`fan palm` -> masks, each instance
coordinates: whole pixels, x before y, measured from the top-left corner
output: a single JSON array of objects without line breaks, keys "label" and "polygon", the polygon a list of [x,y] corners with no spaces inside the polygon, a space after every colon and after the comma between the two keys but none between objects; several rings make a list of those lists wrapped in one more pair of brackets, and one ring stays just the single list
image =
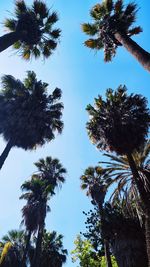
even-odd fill
[{"label": "fan palm", "polygon": [[92,198],[92,203],[98,205],[99,212],[101,219],[101,235],[103,239],[104,243],[105,253],[106,258],[108,267],[112,267],[112,265],[109,248],[109,243],[107,237],[106,238],[104,227],[105,229],[104,217],[103,206],[106,193],[107,189],[106,190],[106,185],[103,179],[103,175],[104,173],[102,168],[97,167],[93,168],[94,167],[88,167],[90,168],[86,169],[84,173],[81,177],[81,188],[83,189],[87,189],[87,195],[90,195]]},{"label": "fan palm", "polygon": [[44,58],[48,58],[56,48],[58,40],[60,36],[60,29],[54,29],[53,26],[58,20],[57,12],[51,12],[44,2],[39,0],[34,0],[32,6],[28,7],[25,2],[26,1],[20,0],[15,1],[15,13],[14,18],[6,19],[4,23],[5,27],[11,32],[0,37],[0,52],[6,49],[12,45],[24,59],[28,60],[33,56],[37,59],[41,54]]},{"label": "fan palm", "polygon": [[136,150],[138,151],[145,143],[148,132],[149,122],[150,120],[149,111],[147,107],[147,102],[145,98],[138,94],[128,96],[126,87],[121,86],[115,91],[111,90],[113,89],[108,89],[106,93],[106,100],[104,100],[99,96],[95,101],[95,108],[90,105],[87,108],[90,116],[90,122],[86,124],[90,139],[96,144],[98,148],[106,151],[115,152],[119,155],[126,155],[131,169],[134,181],[138,189],[144,207],[143,211],[145,216],[145,222],[146,236],[147,250],[149,258],[149,265],[150,263],[150,247],[149,249],[150,241],[150,226],[149,191],[147,194],[143,181],[140,176],[135,162],[133,158],[132,153]]},{"label": "fan palm", "polygon": [[67,250],[63,248],[63,244],[62,242],[63,236],[59,234],[59,235],[54,231],[49,233],[45,230],[43,235],[42,244],[41,263],[41,267],[62,267],[62,266],[66,261],[67,254]]},{"label": "fan palm", "polygon": [[61,90],[57,88],[48,96],[47,90],[48,84],[37,80],[35,73],[29,71],[26,78],[23,83],[12,76],[6,75],[2,77],[2,86],[3,88],[0,93],[0,119],[1,123],[0,128],[0,134],[2,134],[5,140],[8,142],[6,147],[0,157],[0,168],[1,168],[11,148],[15,146],[20,147],[26,150],[30,150],[35,148],[39,145],[42,145],[46,142],[52,141],[55,137],[55,132],[61,133],[63,128],[63,122],[61,121],[63,105],[59,100],[61,96]]},{"label": "fan palm", "polygon": [[23,214],[24,223],[25,223],[28,234],[28,241],[27,243],[23,262],[25,262],[29,244],[32,233],[38,231],[35,253],[33,260],[33,266],[37,266],[36,267],[40,266],[41,247],[45,222],[46,214],[50,209],[47,203],[51,196],[55,195],[55,189],[62,184],[65,180],[66,170],[61,164],[58,159],[52,159],[50,156],[45,159],[40,159],[35,165],[39,170],[34,174],[32,176],[30,181],[26,181],[22,186],[22,190],[27,191],[20,197],[27,200],[27,203],[22,210]]},{"label": "fan palm", "polygon": [[21,187],[23,191],[27,191],[19,198],[27,200],[27,204],[23,207],[22,212],[23,221],[21,222],[25,224],[27,235],[26,244],[22,260],[22,263],[23,267],[25,266],[26,262],[27,254],[29,250],[30,245],[30,241],[32,233],[36,233],[38,230],[39,225],[43,222],[42,220],[43,216],[45,219],[46,215],[46,214],[49,210],[49,206],[44,202],[48,201],[48,198],[44,197],[44,191],[43,193],[44,187],[44,182],[42,181],[37,177],[32,177],[30,181],[26,181]]},{"label": "fan palm", "polygon": [[25,245],[25,241],[26,237],[25,236],[24,231],[12,230],[10,231],[9,231],[7,235],[3,236],[1,244],[3,244],[3,249],[1,255],[0,262],[0,266],[5,267],[11,267],[16,266],[20,267],[21,265],[22,257]]},{"label": "fan palm", "polygon": [[102,4],[97,4],[91,9],[90,14],[93,20],[93,23],[84,23],[82,26],[82,30],[87,34],[94,37],[89,39],[85,41],[85,45],[90,48],[98,50],[100,49],[104,49],[104,60],[107,62],[112,60],[116,53],[118,46],[124,46],[139,62],[146,69],[150,72],[150,54],[142,48],[134,41],[131,38],[132,35],[138,34],[142,31],[141,27],[134,27],[134,23],[136,20],[136,14],[138,9],[136,3],[132,2],[124,6],[124,0],[102,0]]}]

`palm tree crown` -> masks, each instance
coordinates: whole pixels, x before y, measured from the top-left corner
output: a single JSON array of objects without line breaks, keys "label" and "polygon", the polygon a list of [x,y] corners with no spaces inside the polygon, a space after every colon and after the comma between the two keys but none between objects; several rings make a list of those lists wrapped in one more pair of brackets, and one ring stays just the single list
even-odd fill
[{"label": "palm tree crown", "polygon": [[114,151],[120,155],[124,154],[128,154],[132,153],[135,149],[138,150],[146,141],[146,137],[148,133],[149,122],[150,120],[149,110],[147,107],[147,102],[146,98],[140,95],[136,94],[127,95],[127,88],[124,86],[119,86],[117,90],[108,89],[106,92],[106,100],[103,100],[101,96],[95,99],[95,107],[88,105],[87,110],[90,116],[90,120],[87,124],[87,128],[89,136],[93,143],[95,143],[99,149],[113,152]]},{"label": "palm tree crown", "polygon": [[85,45],[90,48],[99,50],[100,49],[104,49],[104,59],[107,63],[107,61],[111,61],[113,56],[115,56],[117,47],[122,44],[115,38],[115,32],[121,32],[126,35],[129,36],[140,33],[142,31],[141,27],[132,27],[132,26],[136,19],[137,7],[136,3],[130,3],[124,7],[123,0],[119,0],[115,1],[111,0],[103,0],[101,4],[96,4],[91,10],[90,14],[93,20],[93,23],[84,23],[82,26],[83,31],[87,34],[94,37],[85,41]]},{"label": "palm tree crown", "polygon": [[3,136],[6,141],[12,140],[13,146],[21,147],[24,149],[32,149],[38,145],[42,145],[46,142],[53,140],[55,136],[56,131],[60,133],[62,132],[63,124],[61,120],[63,106],[62,103],[58,102],[61,96],[61,90],[57,88],[53,91],[51,95],[48,95],[47,90],[48,84],[37,80],[35,73],[29,71],[26,78],[23,83],[19,80],[10,75],[6,75],[2,77],[2,84],[3,88],[0,94],[0,117],[1,121],[0,132]]},{"label": "palm tree crown", "polygon": [[31,176],[31,180],[25,182],[21,187],[23,191],[27,191],[20,198],[28,201],[22,210],[23,222],[26,226],[26,230],[28,233],[28,240],[25,251],[23,259],[24,263],[25,263],[28,250],[29,242],[30,242],[31,234],[38,231],[38,233],[36,245],[36,249],[34,255],[33,262],[33,266],[38,266],[40,260],[42,241],[45,223],[46,213],[51,210],[48,204],[48,200],[55,194],[55,189],[62,184],[65,180],[66,170],[61,164],[58,159],[52,159],[50,156],[45,159],[41,159],[34,165],[39,169],[36,173]]},{"label": "palm tree crown", "polygon": [[[1,243],[3,248],[0,259],[0,266],[7,267],[11,267],[15,266],[17,267],[21,266],[22,262],[21,262],[24,250],[25,245],[25,241],[26,237],[24,231],[18,230],[10,230],[7,235],[3,236],[2,241]],[[23,266],[26,267],[26,266],[27,265]]]},{"label": "palm tree crown", "polygon": [[13,19],[6,19],[4,23],[5,26],[8,30],[17,34],[18,38],[13,45],[14,48],[18,50],[19,53],[24,59],[29,60],[33,55],[36,59],[42,54],[44,58],[48,58],[52,53],[55,49],[57,45],[57,42],[60,36],[60,29],[53,29],[53,25],[58,21],[58,17],[56,12],[51,12],[44,2],[39,0],[34,0],[34,1],[31,7],[27,6],[24,0],[17,0],[15,3],[15,15]]},{"label": "palm tree crown", "polygon": [[27,181],[24,182],[21,187],[23,191],[27,191],[26,192],[22,194],[21,199],[23,199],[27,200],[27,204],[24,206],[22,210],[23,214],[24,222],[26,226],[27,230],[35,231],[37,230],[42,218],[47,216],[46,215],[46,211],[49,211],[50,209],[47,203],[51,196],[55,195],[55,191],[56,187],[61,186],[61,185],[65,180],[66,170],[61,164],[58,159],[53,159],[50,157],[46,157],[46,159],[40,159],[37,163],[36,161],[35,166],[39,169],[36,173],[31,176],[31,180]]},{"label": "palm tree crown", "polygon": [[101,206],[103,205],[105,196],[106,194],[106,184],[104,178],[103,180],[103,175],[104,173],[102,168],[100,167],[90,167],[88,168],[87,168],[82,176],[80,177],[81,181],[81,187],[84,191],[86,189],[87,191],[87,195],[92,197],[93,203],[94,204],[98,204]]},{"label": "palm tree crown", "polygon": [[41,262],[41,266],[44,267],[62,267],[62,265],[66,262],[67,254],[67,250],[63,248],[63,241],[62,243],[63,236],[59,234],[59,236],[56,231],[50,232],[48,232],[45,230],[43,235],[42,244]]}]

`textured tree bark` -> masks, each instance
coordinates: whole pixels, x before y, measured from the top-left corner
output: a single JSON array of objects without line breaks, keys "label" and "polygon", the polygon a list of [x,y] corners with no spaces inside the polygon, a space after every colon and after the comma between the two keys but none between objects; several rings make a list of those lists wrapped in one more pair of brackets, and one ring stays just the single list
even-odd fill
[{"label": "textured tree bark", "polygon": [[12,141],[9,141],[6,146],[4,150],[0,156],[0,169],[1,169],[10,151],[13,146],[13,145]]},{"label": "textured tree bark", "polygon": [[148,267],[150,267],[150,195],[149,195],[150,193],[145,191],[144,186],[141,180],[135,163],[133,158],[131,154],[128,154],[127,156],[128,160],[133,176],[135,182],[139,192],[144,207],[143,210],[145,218],[145,231],[146,245],[148,261]]},{"label": "textured tree bark", "polygon": [[128,36],[120,32],[116,32],[114,35],[117,41],[125,47],[136,59],[144,68],[150,72],[150,53],[147,52]]},{"label": "textured tree bark", "polygon": [[1,37],[0,38],[0,52],[4,51],[6,49],[12,45],[20,39],[20,35],[16,32],[12,32],[8,33],[4,35]]}]

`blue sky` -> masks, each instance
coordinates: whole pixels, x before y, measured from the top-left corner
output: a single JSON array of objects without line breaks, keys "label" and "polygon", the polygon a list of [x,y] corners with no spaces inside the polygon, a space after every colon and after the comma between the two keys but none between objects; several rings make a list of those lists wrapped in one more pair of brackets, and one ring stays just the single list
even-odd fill
[{"label": "blue sky", "polygon": [[[90,142],[87,135],[85,127],[88,118],[85,108],[87,104],[94,102],[94,98],[99,94],[104,94],[106,89],[110,87],[114,89],[121,84],[126,84],[130,92],[142,93],[150,101],[149,85],[150,83],[150,76],[129,53],[122,48],[118,49],[117,54],[112,63],[107,64],[103,62],[103,53],[99,52],[96,54],[83,46],[83,42],[87,37],[81,31],[81,23],[90,21],[89,10],[97,1],[90,0],[82,1],[57,0],[49,1],[45,1],[53,10],[57,10],[60,19],[57,25],[62,29],[62,34],[61,41],[57,49],[51,58],[44,62],[40,59],[38,61],[26,62],[14,54],[14,51],[10,48],[0,54],[0,60],[1,64],[0,73],[0,77],[4,74],[10,74],[20,79],[24,79],[27,70],[34,70],[37,74],[38,78],[49,83],[49,91],[57,87],[61,88],[63,92],[64,111],[63,116],[65,126],[62,136],[57,136],[54,141],[32,152],[19,149],[13,148],[8,157],[3,168],[0,173],[1,184],[0,191],[0,209],[1,213],[0,222],[0,238],[9,230],[18,228],[21,221],[21,209],[24,202],[19,200],[21,184],[37,169],[32,164],[42,157],[50,156],[59,158],[62,163],[68,171],[66,182],[50,203],[51,211],[47,216],[46,223],[47,230],[55,230],[64,235],[64,245],[69,251],[74,248],[73,242],[77,234],[85,229],[84,221],[85,217],[82,213],[83,210],[88,211],[90,208],[90,201],[80,189],[80,183],[79,178],[88,166],[95,166],[101,158],[101,154],[96,149]],[[138,13],[137,24],[143,27],[143,33],[133,38],[144,48],[149,50],[149,31],[148,26],[150,5],[149,1],[136,0],[140,8]],[[13,12],[13,5],[14,1],[8,1],[0,2],[1,17],[1,22]],[[1,152],[6,144],[1,136],[0,141]],[[71,267],[76,266],[69,259],[65,267]],[[0,26],[0,33],[2,36],[5,32],[1,23]],[[26,3],[32,3],[32,1],[26,1]]]}]

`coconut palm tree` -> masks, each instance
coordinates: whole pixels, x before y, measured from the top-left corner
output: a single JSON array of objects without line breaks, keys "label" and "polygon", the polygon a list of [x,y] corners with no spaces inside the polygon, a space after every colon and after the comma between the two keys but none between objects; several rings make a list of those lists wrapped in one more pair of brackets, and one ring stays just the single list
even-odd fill
[{"label": "coconut palm tree", "polygon": [[0,38],[0,52],[4,50],[13,45],[13,48],[17,50],[19,55],[21,55],[23,59],[29,60],[33,56],[38,59],[41,55],[45,58],[48,58],[56,48],[58,40],[60,36],[60,29],[54,29],[53,26],[58,20],[57,12],[51,12],[51,8],[50,10],[43,1],[38,0],[34,0],[32,6],[30,7],[27,6],[24,0],[17,0],[15,3],[15,13],[13,18],[9,18],[5,20],[4,25],[10,32],[1,37]]},{"label": "coconut palm tree", "polygon": [[63,241],[62,243],[63,236],[59,234],[59,236],[56,231],[48,232],[45,230],[44,230],[42,242],[42,246],[41,261],[41,267],[62,267],[65,262],[66,262],[67,256],[67,250],[63,248]]},{"label": "coconut palm tree", "polygon": [[97,205],[101,219],[101,234],[104,244],[105,254],[107,262],[107,267],[112,267],[111,256],[110,257],[109,241],[106,235],[105,230],[104,214],[103,210],[103,206],[106,193],[107,189],[106,188],[106,184],[104,183],[103,176],[103,169],[98,167],[92,168],[94,167],[88,167],[90,168],[86,169],[84,173],[81,177],[81,188],[83,189],[87,189],[87,195],[91,196],[92,198],[92,203]]},{"label": "coconut palm tree", "polygon": [[37,80],[36,75],[34,72],[29,71],[27,74],[27,78],[22,82],[12,76],[8,75],[4,75],[2,78],[2,86],[3,88],[0,93],[0,119],[1,123],[0,128],[0,133],[4,138],[7,142],[6,147],[0,157],[0,168],[1,168],[8,154],[12,147],[20,147],[26,150],[30,150],[34,149],[38,146],[42,146],[46,142],[52,141],[55,137],[55,132],[61,133],[63,128],[63,123],[61,119],[62,115],[63,104],[59,100],[61,96],[61,90],[57,88],[48,96],[47,90],[48,84]]},{"label": "coconut palm tree", "polygon": [[45,159],[41,159],[34,165],[39,169],[36,173],[32,175],[31,180],[24,183],[21,187],[23,191],[27,191],[21,197],[22,199],[26,199],[27,203],[22,210],[24,223],[25,224],[28,235],[27,243],[24,255],[23,262],[25,262],[31,235],[34,232],[38,232],[35,253],[33,259],[32,267],[35,266],[37,267],[40,266],[40,261],[42,241],[45,224],[45,219],[47,213],[50,209],[47,203],[50,198],[55,195],[55,191],[56,187],[60,187],[65,180],[66,170],[61,164],[58,159],[52,159],[50,156]]},{"label": "coconut palm tree", "polygon": [[147,137],[150,118],[149,111],[147,107],[147,103],[146,98],[140,95],[136,94],[127,95],[127,90],[125,86],[119,86],[117,90],[108,89],[106,92],[106,100],[103,100],[101,96],[95,99],[95,107],[88,105],[87,109],[90,116],[90,120],[87,124],[87,128],[89,136],[93,143],[95,143],[99,149],[104,150],[108,152],[115,152],[119,155],[126,155],[132,172],[133,178],[139,192],[139,194],[144,206],[143,210],[145,217],[145,226],[146,236],[147,252],[149,259],[149,267],[150,265],[150,207],[150,201],[149,199],[150,193],[146,191],[143,181],[140,176],[135,162],[133,158],[132,153],[136,150],[138,151],[146,142],[146,137]]},{"label": "coconut palm tree", "polygon": [[134,27],[134,23],[136,20],[136,14],[138,9],[136,3],[132,2],[126,5],[124,4],[125,0],[102,0],[102,3],[96,5],[91,9],[90,14],[93,20],[93,23],[86,23],[82,24],[82,30],[88,35],[93,36],[85,42],[85,46],[94,49],[98,50],[103,49],[104,51],[104,58],[105,62],[111,61],[114,56],[115,56],[118,46],[122,46],[126,48],[138,61],[144,68],[150,71],[150,54],[141,47],[134,41],[131,38],[132,35],[138,34],[142,31],[141,27]]}]

